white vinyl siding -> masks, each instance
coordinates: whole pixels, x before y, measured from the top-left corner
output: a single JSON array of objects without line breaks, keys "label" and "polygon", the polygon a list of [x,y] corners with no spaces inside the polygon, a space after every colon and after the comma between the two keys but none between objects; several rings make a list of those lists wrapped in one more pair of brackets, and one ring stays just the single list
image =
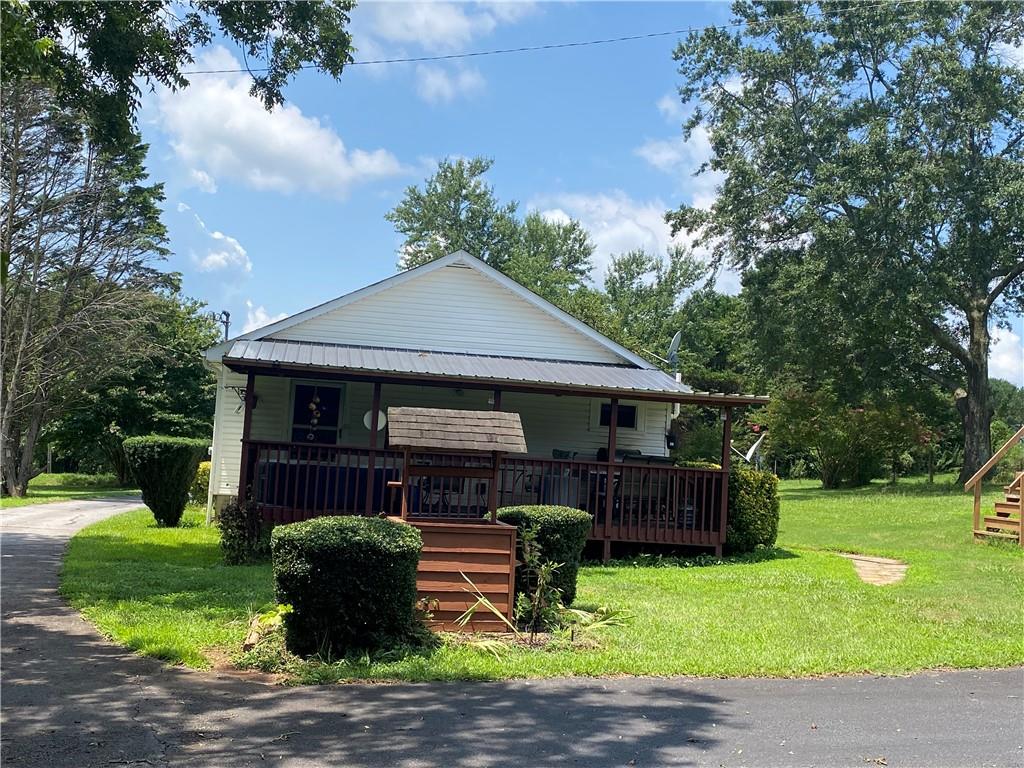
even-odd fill
[{"label": "white vinyl siding", "polygon": [[478,354],[614,363],[624,363],[623,359],[608,348],[541,310],[474,269],[451,264],[270,335],[269,338],[343,344],[421,349]]},{"label": "white vinyl siding", "polygon": [[215,424],[211,472],[211,485],[215,488],[212,492],[213,496],[236,495],[238,486],[241,452],[241,439],[243,427],[243,413],[239,408],[241,401],[232,387],[246,387],[246,377],[232,372],[222,367],[219,373],[215,409]]}]

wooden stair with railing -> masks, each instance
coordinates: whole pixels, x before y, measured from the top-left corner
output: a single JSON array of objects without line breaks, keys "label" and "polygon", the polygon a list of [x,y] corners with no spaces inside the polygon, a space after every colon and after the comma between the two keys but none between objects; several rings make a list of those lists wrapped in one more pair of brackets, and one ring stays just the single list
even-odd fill
[{"label": "wooden stair with railing", "polygon": [[1024,547],[1024,493],[1024,472],[1018,472],[1012,481],[1004,487],[1004,500],[995,502],[994,514],[982,517],[981,510],[982,482],[985,476],[1006,454],[1013,447],[1024,438],[1024,427],[1020,428],[965,484],[965,491],[974,490],[973,531],[975,538],[989,537],[1015,540]]}]

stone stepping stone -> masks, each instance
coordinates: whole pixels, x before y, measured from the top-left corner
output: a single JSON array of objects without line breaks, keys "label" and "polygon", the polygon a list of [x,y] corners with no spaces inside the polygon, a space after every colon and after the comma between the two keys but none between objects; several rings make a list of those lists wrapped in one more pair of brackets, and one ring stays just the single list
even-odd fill
[{"label": "stone stepping stone", "polygon": [[852,561],[855,571],[860,579],[864,582],[878,586],[893,584],[903,580],[908,568],[907,564],[899,560],[848,553],[836,553],[841,556]]}]

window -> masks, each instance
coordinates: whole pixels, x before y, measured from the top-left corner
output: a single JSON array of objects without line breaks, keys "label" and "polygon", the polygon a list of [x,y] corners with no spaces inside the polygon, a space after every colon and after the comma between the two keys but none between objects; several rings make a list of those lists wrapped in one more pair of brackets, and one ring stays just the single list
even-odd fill
[{"label": "window", "polygon": [[[617,428],[626,429],[637,429],[638,417],[638,407],[635,405],[625,405],[620,403],[618,407],[617,420]],[[603,403],[600,405],[599,426],[604,427],[609,427],[611,419],[611,403]]]},{"label": "window", "polygon": [[291,424],[291,441],[296,442],[323,443],[333,444],[338,442],[341,405],[341,388],[337,386],[295,383],[293,393],[293,410]]}]

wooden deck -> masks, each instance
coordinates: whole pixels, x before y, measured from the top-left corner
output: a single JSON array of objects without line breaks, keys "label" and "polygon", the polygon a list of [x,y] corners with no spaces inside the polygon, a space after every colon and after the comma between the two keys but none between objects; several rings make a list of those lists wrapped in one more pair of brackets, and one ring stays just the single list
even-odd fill
[{"label": "wooden deck", "polygon": [[[505,456],[501,462],[496,491],[497,505],[556,504],[582,509],[593,517],[590,541],[640,544],[687,545],[721,550],[726,530],[727,472],[723,470],[681,468],[662,463],[576,461]],[[402,477],[403,453],[396,451],[353,446],[245,441],[243,451],[250,496],[268,522],[285,523],[322,515],[345,514],[400,514],[401,495],[393,483]],[[457,454],[419,454],[408,474],[408,517],[419,520],[481,520],[488,508],[492,479],[485,471],[475,478],[459,477],[475,459]],[[430,467],[430,475],[417,475],[417,468]],[[452,467],[450,478],[438,467]]]}]

